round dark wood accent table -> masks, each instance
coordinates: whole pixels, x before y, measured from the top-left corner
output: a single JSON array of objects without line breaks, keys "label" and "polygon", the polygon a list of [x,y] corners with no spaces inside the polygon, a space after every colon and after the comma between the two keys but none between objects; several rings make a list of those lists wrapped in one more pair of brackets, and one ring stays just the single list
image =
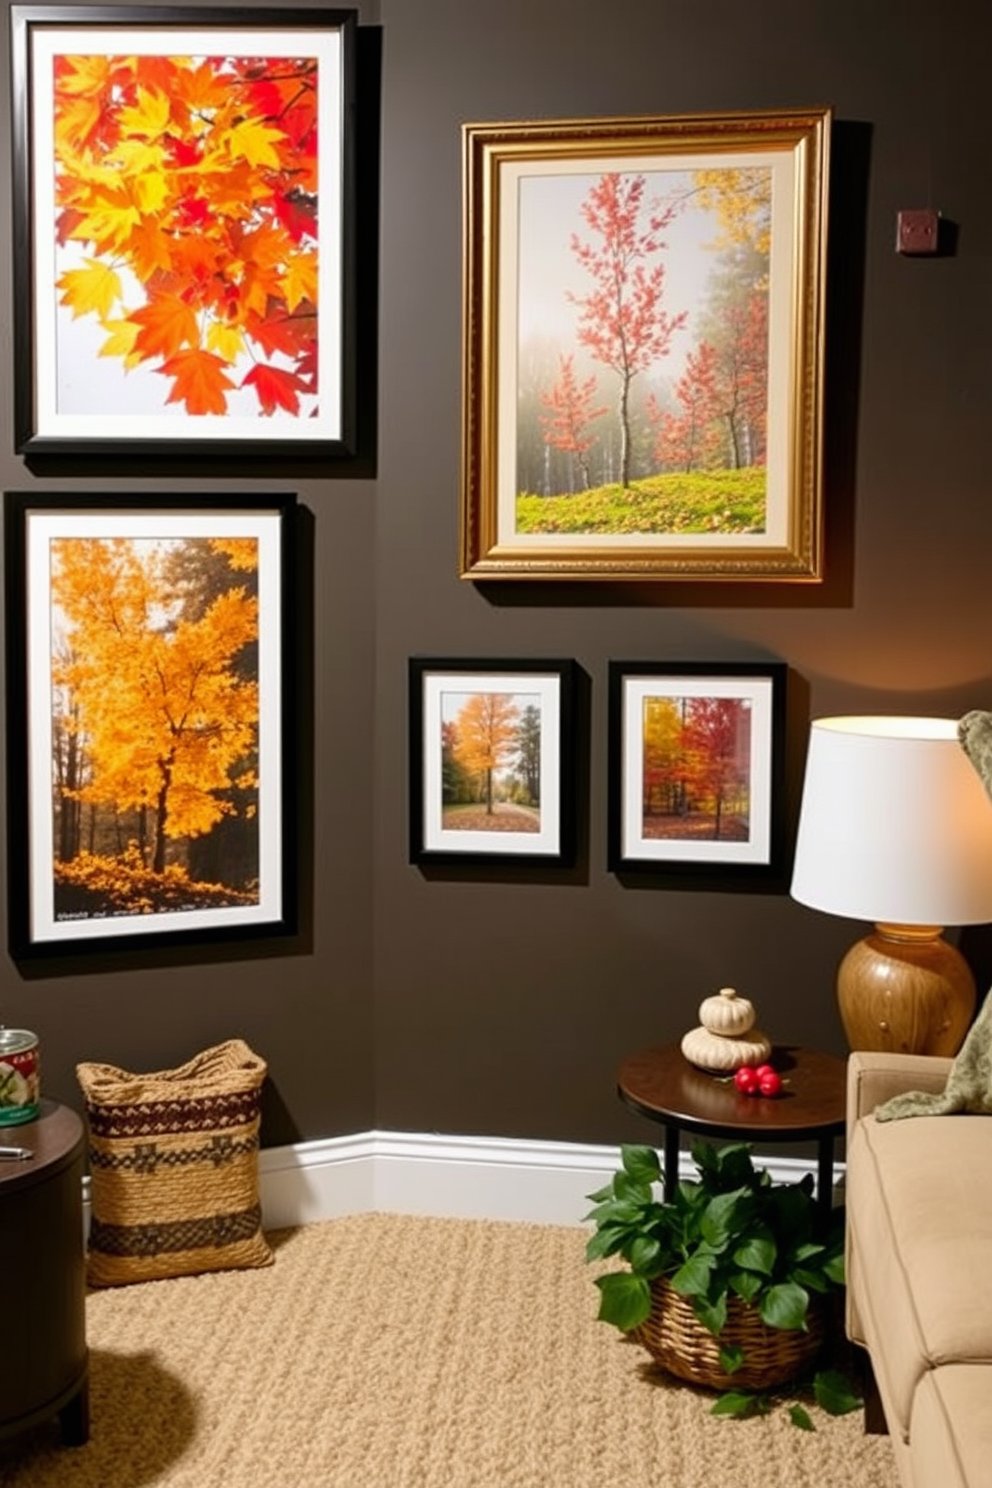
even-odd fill
[{"label": "round dark wood accent table", "polygon": [[823,1217],[831,1208],[834,1138],[844,1131],[846,1115],[846,1060],[796,1046],[775,1046],[769,1060],[783,1079],[783,1094],[774,1098],[749,1097],[737,1091],[731,1079],[711,1075],[687,1062],[678,1044],[666,1044],[627,1057],[619,1069],[618,1094],[633,1111],[665,1125],[665,1200],[673,1198],[677,1187],[681,1130],[708,1137],[727,1137],[759,1143],[813,1140],[817,1145],[817,1200]]},{"label": "round dark wood accent table", "polygon": [[33,1156],[24,1160],[0,1160],[0,1312],[4,1327],[5,1362],[0,1372],[0,1439],[58,1415],[65,1445],[83,1445],[89,1437],[88,1358],[85,1334],[85,1270],[82,1219],[84,1131],[80,1117],[67,1107],[44,1099],[36,1121],[0,1128],[0,1146],[29,1148]]}]

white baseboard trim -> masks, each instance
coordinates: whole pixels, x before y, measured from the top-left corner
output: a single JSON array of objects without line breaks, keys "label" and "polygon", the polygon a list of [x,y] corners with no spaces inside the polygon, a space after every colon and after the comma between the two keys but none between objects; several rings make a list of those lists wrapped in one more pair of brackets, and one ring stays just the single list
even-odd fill
[{"label": "white baseboard trim", "polygon": [[[372,1131],[364,1134],[265,1150],[260,1155],[260,1185],[265,1223],[270,1229],[366,1211],[433,1215],[441,1217],[494,1219],[542,1224],[580,1224],[591,1207],[587,1195],[607,1183],[620,1162],[619,1147],[519,1139]],[[814,1161],[763,1154],[760,1160],[777,1181],[796,1181],[817,1169]],[[691,1177],[696,1172],[688,1152],[682,1151],[680,1176]],[[842,1164],[834,1164],[835,1184],[843,1172]]]},{"label": "white baseboard trim", "polygon": [[[619,1164],[619,1147],[519,1139],[375,1131],[261,1150],[258,1163],[264,1227],[275,1229],[371,1211],[565,1225],[581,1224],[590,1207],[587,1195],[607,1183]],[[761,1155],[759,1159],[777,1181],[795,1182],[816,1168],[813,1160]],[[691,1177],[695,1171],[688,1151],[681,1152],[680,1176]],[[84,1206],[89,1217],[89,1179],[84,1180]],[[843,1172],[843,1164],[834,1164],[835,1185]]]}]

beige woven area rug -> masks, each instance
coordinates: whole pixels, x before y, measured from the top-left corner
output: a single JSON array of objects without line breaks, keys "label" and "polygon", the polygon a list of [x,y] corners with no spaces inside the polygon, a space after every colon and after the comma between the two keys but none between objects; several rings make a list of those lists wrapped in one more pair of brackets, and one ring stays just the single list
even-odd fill
[{"label": "beige woven area rug", "polygon": [[[653,1372],[644,1351],[595,1319],[598,1294],[583,1258],[584,1232],[578,1229],[365,1214],[274,1234],[276,1261],[272,1268],[155,1282],[93,1293],[88,1301],[93,1437],[84,1448],[62,1449],[54,1424],[0,1444],[0,1483],[6,1488],[614,1488],[897,1488],[889,1440],[863,1436],[861,1414],[832,1419],[812,1406],[817,1431],[801,1432],[780,1408],[770,1417],[740,1421],[711,1417],[712,1397]],[[1,1368],[16,1368],[16,1341],[7,1339]]]}]

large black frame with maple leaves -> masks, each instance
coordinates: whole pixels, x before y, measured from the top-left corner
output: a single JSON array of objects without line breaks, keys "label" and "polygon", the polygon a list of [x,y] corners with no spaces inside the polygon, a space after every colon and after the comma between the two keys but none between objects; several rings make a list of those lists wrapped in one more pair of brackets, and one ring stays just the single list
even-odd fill
[{"label": "large black frame with maple leaves", "polygon": [[409,659],[409,828],[410,862],[426,865],[522,864],[568,868],[574,863],[577,844],[576,697],[578,670],[574,660],[474,660],[413,657]]},{"label": "large black frame with maple leaves", "polygon": [[827,200],[831,111],[820,109],[464,125],[463,131],[464,251],[464,398],[460,573],[466,579],[816,581],[822,578],[822,426]]},{"label": "large black frame with maple leaves", "polygon": [[24,959],[294,935],[298,916],[293,700],[296,695],[295,559],[297,506],[294,495],[136,497],[120,495],[68,500],[64,495],[10,492],[4,494],[6,609],[9,938],[12,956]]},{"label": "large black frame with maple leaves", "polygon": [[608,864],[612,871],[642,870],[688,878],[773,879],[782,873],[785,840],[784,793],[787,664],[779,662],[665,663],[615,661],[609,665],[609,719]]},{"label": "large black frame with maple leaves", "polygon": [[199,460],[238,455],[325,459],[353,457],[357,446],[355,147],[355,10],[14,5],[12,11],[15,446],[18,454],[168,455]]}]

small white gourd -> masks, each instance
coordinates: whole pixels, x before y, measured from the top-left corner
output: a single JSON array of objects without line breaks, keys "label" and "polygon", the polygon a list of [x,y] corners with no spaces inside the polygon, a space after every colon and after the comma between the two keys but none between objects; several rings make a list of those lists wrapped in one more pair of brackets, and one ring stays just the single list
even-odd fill
[{"label": "small white gourd", "polygon": [[759,1065],[767,1060],[771,1051],[771,1042],[764,1033],[756,1029],[737,1037],[726,1037],[711,1032],[700,1025],[685,1034],[681,1043],[681,1051],[688,1061],[700,1068],[711,1071],[733,1071],[745,1065]]},{"label": "small white gourd", "polygon": [[684,1035],[681,1044],[682,1055],[692,1064],[709,1071],[733,1071],[745,1065],[758,1065],[767,1060],[771,1051],[771,1042],[767,1035],[755,1027],[756,1014],[753,1004],[746,998],[739,996],[734,988],[724,987],[717,994],[704,999],[699,1008],[700,1025]]},{"label": "small white gourd", "polygon": [[725,987],[716,995],[704,999],[699,1008],[700,1023],[709,1031],[718,1035],[736,1037],[745,1033],[753,1027],[756,1019],[755,1009],[749,1000],[738,995],[735,988]]}]

